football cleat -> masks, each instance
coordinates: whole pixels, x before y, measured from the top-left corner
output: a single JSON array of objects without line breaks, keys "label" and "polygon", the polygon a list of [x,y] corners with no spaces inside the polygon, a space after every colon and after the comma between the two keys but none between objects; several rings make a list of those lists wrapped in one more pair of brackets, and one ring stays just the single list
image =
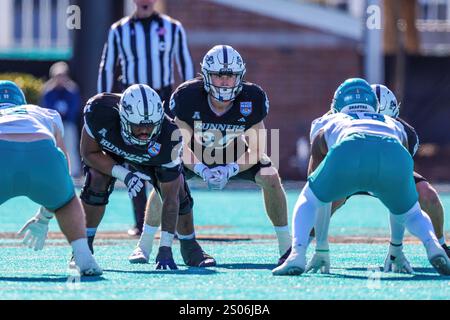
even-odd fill
[{"label": "football cleat", "polygon": [[450,249],[445,243],[442,245],[442,249],[443,248],[447,255],[447,257],[449,257],[450,259]]},{"label": "football cleat", "polygon": [[83,276],[99,276],[103,274],[103,271],[98,265],[93,257],[90,260],[80,267],[80,266],[76,264],[73,254],[69,263],[69,268],[72,269],[76,269],[82,277]]},{"label": "football cleat", "polygon": [[180,249],[183,260],[187,266],[196,267],[211,267],[216,266],[216,262],[214,258],[203,251],[196,239],[191,239],[187,240],[180,240]]},{"label": "football cleat", "polygon": [[129,262],[133,264],[147,264],[149,261],[149,254],[148,254],[143,250],[139,247],[136,247],[133,252],[129,257]]},{"label": "football cleat", "polygon": [[278,259],[277,266],[278,266],[282,265],[289,256],[291,253],[291,247],[289,247],[289,249]]},{"label": "football cleat", "polygon": [[444,275],[450,275],[450,261],[446,254],[445,250],[436,242],[438,241],[430,240],[424,244],[426,249],[428,258],[431,264],[436,270],[439,274]]},{"label": "football cleat", "polygon": [[300,275],[305,272],[306,266],[306,247],[297,246],[292,251],[288,258],[285,260],[283,264],[276,268],[272,270],[272,274],[276,276],[291,275],[289,276],[296,275]]},{"label": "football cleat", "polygon": [[445,255],[438,255],[433,257],[429,260],[432,265],[440,275],[450,275],[450,262],[449,258]]},{"label": "football cleat", "polygon": [[142,234],[142,230],[138,229],[140,228],[134,227],[132,228],[130,228],[127,232],[130,237],[138,237]]}]

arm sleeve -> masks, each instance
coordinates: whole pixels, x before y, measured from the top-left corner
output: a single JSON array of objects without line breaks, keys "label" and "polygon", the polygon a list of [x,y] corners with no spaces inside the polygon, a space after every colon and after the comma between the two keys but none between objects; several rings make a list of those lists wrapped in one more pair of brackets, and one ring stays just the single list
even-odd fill
[{"label": "arm sleeve", "polygon": [[97,88],[98,93],[105,92],[111,92],[113,87],[114,79],[114,71],[117,59],[117,51],[116,34],[115,29],[111,28],[109,32],[108,39],[104,46],[103,52],[99,68]]},{"label": "arm sleeve", "polygon": [[194,67],[191,56],[188,46],[187,41],[187,37],[184,28],[179,22],[177,25],[177,31],[175,41],[175,55],[180,76],[183,80],[183,82],[194,78]]}]

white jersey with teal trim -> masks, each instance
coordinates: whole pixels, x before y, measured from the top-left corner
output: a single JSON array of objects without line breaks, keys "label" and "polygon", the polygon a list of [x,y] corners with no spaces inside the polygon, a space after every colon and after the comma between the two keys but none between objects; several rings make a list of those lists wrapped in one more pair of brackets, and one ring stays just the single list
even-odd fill
[{"label": "white jersey with teal trim", "polygon": [[312,141],[322,128],[324,131],[324,135],[328,148],[330,148],[344,139],[344,138],[356,133],[362,133],[397,139],[401,144],[408,139],[403,125],[398,121],[388,116],[386,116],[376,113],[363,113],[353,113],[349,114],[339,113],[327,115],[315,120],[312,125],[310,136]]},{"label": "white jersey with teal trim", "polygon": [[61,117],[56,110],[42,108],[35,105],[23,105],[21,106],[12,107],[4,109],[0,109],[0,134],[30,134],[37,133],[44,134],[55,140],[55,130],[59,130],[62,136],[65,134]]}]

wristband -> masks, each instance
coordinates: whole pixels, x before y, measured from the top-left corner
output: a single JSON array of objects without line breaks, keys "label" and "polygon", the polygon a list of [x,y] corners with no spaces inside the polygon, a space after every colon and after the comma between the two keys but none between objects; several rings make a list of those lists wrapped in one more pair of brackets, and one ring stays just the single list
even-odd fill
[{"label": "wristband", "polygon": [[126,177],[130,172],[130,171],[122,166],[118,165],[114,165],[111,172],[112,176],[112,177],[116,178],[121,181],[124,182]]}]

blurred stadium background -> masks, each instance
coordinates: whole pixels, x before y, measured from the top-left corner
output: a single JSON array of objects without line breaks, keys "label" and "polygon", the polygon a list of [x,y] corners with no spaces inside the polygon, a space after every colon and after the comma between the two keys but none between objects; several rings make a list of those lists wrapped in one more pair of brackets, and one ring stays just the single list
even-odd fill
[{"label": "blurred stadium background", "polygon": [[[395,91],[402,104],[402,117],[415,126],[423,143],[416,160],[416,170],[434,182],[450,182],[448,163],[450,156],[450,72],[450,0],[318,0],[314,1],[290,0],[160,0],[157,5],[158,10],[180,20],[186,29],[190,48],[197,71],[202,57],[212,45],[224,43],[234,46],[243,56],[247,64],[247,80],[257,83],[267,91],[271,104],[271,111],[266,122],[268,129],[280,129],[280,172],[283,179],[290,180],[305,179],[308,154],[308,134],[311,121],[327,111],[335,88],[346,78],[358,76],[367,78],[371,82],[384,82]],[[0,5],[0,73],[28,73],[44,82],[48,77],[48,70],[54,62],[62,60],[69,62],[73,77],[80,87],[84,102],[96,92],[97,74],[102,50],[110,24],[133,11],[133,0],[1,0]],[[371,4],[381,7],[381,28],[369,29],[366,24],[376,18],[376,12],[367,10]],[[80,10],[80,28],[72,30],[66,26],[67,21],[77,24],[77,9],[76,4]]]}]

